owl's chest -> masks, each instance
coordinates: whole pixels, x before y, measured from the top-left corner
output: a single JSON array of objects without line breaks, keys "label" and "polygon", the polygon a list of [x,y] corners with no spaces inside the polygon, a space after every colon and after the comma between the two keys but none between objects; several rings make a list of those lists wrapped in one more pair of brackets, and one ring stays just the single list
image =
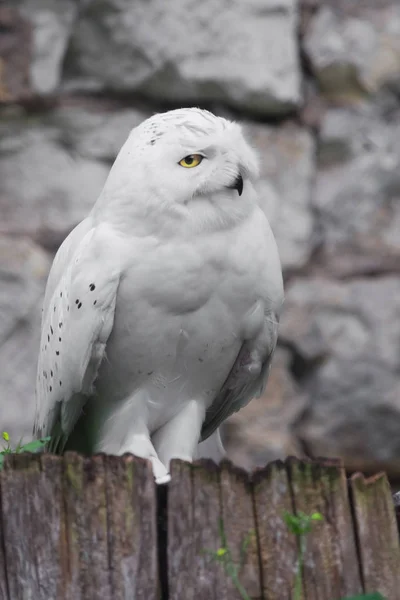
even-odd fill
[{"label": "owl's chest", "polygon": [[157,242],[137,251],[125,271],[119,287],[117,306],[126,306],[135,312],[135,304],[142,311],[161,311],[171,316],[183,315],[196,312],[211,301],[220,303],[221,308],[236,313],[237,318],[260,296],[264,265],[261,239],[260,244],[239,231],[204,237],[199,236],[191,240],[177,240],[165,243]]},{"label": "owl's chest", "polygon": [[[164,398],[166,381],[173,395],[196,396],[201,388],[211,394],[222,385],[240,349],[244,322],[261,295],[262,263],[260,248],[252,258],[254,239],[249,236],[226,235],[210,237],[206,240],[196,239],[164,244],[155,242],[136,249],[123,273],[118,291],[113,330],[107,345],[107,361],[102,372],[103,389],[119,389],[118,396],[122,397],[142,386],[155,385]],[[152,398],[156,394],[152,387]]]}]

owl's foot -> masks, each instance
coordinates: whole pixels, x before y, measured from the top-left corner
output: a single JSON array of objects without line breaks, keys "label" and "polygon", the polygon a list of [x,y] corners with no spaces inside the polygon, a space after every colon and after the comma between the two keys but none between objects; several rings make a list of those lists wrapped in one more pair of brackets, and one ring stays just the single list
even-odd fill
[{"label": "owl's foot", "polygon": [[171,480],[171,476],[168,472],[166,475],[160,477],[156,477],[155,479],[155,483],[158,485],[161,485],[169,483]]},{"label": "owl's foot", "polygon": [[168,471],[165,466],[160,460],[157,456],[150,456],[150,460],[152,464],[153,473],[155,480],[156,484],[160,485],[168,483],[172,479]]},{"label": "owl's foot", "polygon": [[168,469],[171,460],[175,458],[187,461],[192,462],[196,451],[205,414],[205,409],[203,401],[189,400],[183,407],[180,412],[164,425],[151,437],[158,456],[162,462]]},{"label": "owl's foot", "polygon": [[157,484],[164,484],[169,482],[171,478],[168,470],[161,460],[159,458],[148,433],[131,431],[127,436],[123,444],[118,449],[113,446],[115,445],[108,445],[104,442],[98,447],[98,451],[120,455],[129,453],[141,458],[148,459],[151,463],[154,477]]}]

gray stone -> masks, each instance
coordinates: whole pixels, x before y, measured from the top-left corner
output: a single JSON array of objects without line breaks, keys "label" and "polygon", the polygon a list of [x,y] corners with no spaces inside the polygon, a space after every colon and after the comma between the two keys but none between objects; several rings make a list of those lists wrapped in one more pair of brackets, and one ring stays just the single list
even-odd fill
[{"label": "gray stone", "polygon": [[60,129],[63,142],[73,149],[76,153],[85,158],[107,162],[111,164],[115,159],[120,149],[126,140],[131,130],[151,114],[131,109],[105,109],[95,103],[93,107],[82,107],[78,106],[64,107],[53,112],[50,120]]},{"label": "gray stone", "polygon": [[109,165],[80,156],[64,143],[61,129],[50,123],[45,118],[21,119],[7,120],[0,122],[0,232],[11,232],[40,237],[41,232],[51,231],[57,233],[60,243],[68,231],[88,213],[101,190],[109,171]]},{"label": "gray stone", "polygon": [[31,23],[33,36],[32,45],[32,60],[30,68],[31,84],[36,93],[43,95],[55,92],[60,84],[63,61],[78,9],[78,0],[64,0],[57,2],[53,0],[16,0],[15,5],[19,8],[21,15]]},{"label": "gray stone", "polygon": [[271,127],[253,124],[245,126],[245,132],[249,140],[259,152],[262,179],[259,185],[259,194],[264,209],[276,237],[283,267],[287,270],[303,267],[309,259],[313,246],[313,231],[314,221],[311,201],[312,189],[315,177],[315,144],[312,135],[305,129],[293,124],[280,127]]},{"label": "gray stone", "polygon": [[329,269],[337,275],[347,276],[351,274],[398,270],[400,255],[400,205],[398,201],[400,194],[400,139],[399,110],[385,115],[374,105],[363,103],[353,108],[332,109],[327,112],[322,122],[319,145],[319,168],[313,199],[321,248]]},{"label": "gray stone", "polygon": [[35,403],[34,395],[40,324],[42,300],[46,278],[51,264],[51,259],[44,251],[27,239],[10,236],[0,236],[0,287],[2,291],[0,298],[0,362],[1,366],[0,379],[1,400],[0,405],[0,431],[8,431],[16,444],[23,435],[28,439],[32,436],[32,426]]},{"label": "gray stone", "polygon": [[293,427],[294,433],[313,456],[341,456],[353,463],[395,460],[400,452],[400,439],[398,435],[400,424],[400,320],[399,315],[400,279],[392,277],[367,280],[358,279],[345,283],[319,278],[295,281],[286,290],[285,308],[281,328],[281,343],[286,343],[292,350],[297,365],[295,369],[301,389],[309,398],[306,408]]},{"label": "gray stone", "polygon": [[138,92],[148,97],[176,102],[220,101],[250,111],[263,114],[284,113],[299,105],[301,99],[299,64],[297,46],[297,0],[274,0],[266,3],[262,0],[248,2],[221,0],[206,0],[194,3],[190,0],[152,0],[143,4],[126,0],[91,0],[86,2],[74,31],[66,63],[69,89],[113,90],[119,92]]},{"label": "gray stone", "polygon": [[293,426],[300,417],[306,406],[307,398],[300,390],[290,373],[291,354],[288,350],[278,347],[275,352],[271,372],[265,393],[259,398],[255,398],[243,409],[231,417],[224,426],[222,431],[223,441],[228,457],[236,464],[248,470],[265,466],[268,462],[284,458],[289,455],[302,456],[302,450],[293,431]]},{"label": "gray stone", "polygon": [[29,73],[31,61],[31,27],[29,21],[23,18],[19,12],[15,7],[5,5],[0,2],[0,29],[1,33],[0,40],[0,103],[7,103],[25,100],[31,96],[32,90],[31,90]]},{"label": "gray stone", "polygon": [[379,2],[372,0],[362,0],[355,2],[351,0],[327,0],[316,14],[308,25],[304,41],[304,47],[311,61],[314,72],[325,94],[333,99],[349,102],[362,98],[366,94],[373,94],[387,84],[399,85],[400,79],[400,6],[397,1],[383,0]]}]

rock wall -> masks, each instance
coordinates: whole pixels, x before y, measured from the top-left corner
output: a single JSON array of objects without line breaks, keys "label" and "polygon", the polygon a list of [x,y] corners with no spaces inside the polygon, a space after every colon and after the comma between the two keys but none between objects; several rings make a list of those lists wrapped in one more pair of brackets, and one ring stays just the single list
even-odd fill
[{"label": "rock wall", "polygon": [[131,128],[152,112],[194,103],[243,122],[245,130],[262,155],[260,194],[278,242],[286,280],[286,299],[279,343],[267,393],[229,420],[223,432],[230,457],[247,468],[287,454],[343,456],[350,467],[375,468],[384,465],[396,476],[400,442],[400,113],[400,6],[396,0],[202,0],[150,0],[145,3],[125,0],[16,0],[0,3],[0,427],[15,437],[30,434],[34,404],[34,386],[41,304],[46,277],[55,250],[72,227],[88,212],[102,187],[113,160]]}]

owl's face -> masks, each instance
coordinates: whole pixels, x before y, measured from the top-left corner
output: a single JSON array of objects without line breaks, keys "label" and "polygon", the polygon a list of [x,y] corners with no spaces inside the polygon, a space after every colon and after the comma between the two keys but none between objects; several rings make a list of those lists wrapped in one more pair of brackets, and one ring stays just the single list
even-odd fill
[{"label": "owl's face", "polygon": [[234,198],[241,194],[250,181],[257,176],[257,163],[254,153],[244,139],[239,125],[222,118],[217,117],[208,112],[195,109],[183,109],[165,114],[161,128],[158,122],[159,115],[145,122],[133,133],[132,138],[142,142],[144,138],[150,138],[147,150],[142,155],[144,162],[143,167],[149,177],[156,177],[160,186],[160,196],[166,188],[177,202],[187,205],[195,198],[215,199],[218,194]]},{"label": "owl's face", "polygon": [[257,157],[244,138],[239,125],[200,109],[192,108],[175,110],[153,116],[145,121],[133,130],[117,158],[106,185],[115,193],[118,188],[130,196],[133,204],[146,202],[152,206],[181,208],[190,211],[203,211],[234,210],[235,205],[244,206],[248,200],[254,201],[254,191],[253,184],[258,174]]}]

